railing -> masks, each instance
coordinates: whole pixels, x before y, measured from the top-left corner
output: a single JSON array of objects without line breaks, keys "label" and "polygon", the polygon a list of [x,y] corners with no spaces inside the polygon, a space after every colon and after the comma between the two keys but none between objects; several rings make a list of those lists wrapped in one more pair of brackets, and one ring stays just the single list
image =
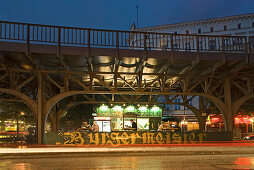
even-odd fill
[{"label": "railing", "polygon": [[[28,43],[42,43],[64,45],[72,45],[94,47],[124,48],[129,49],[154,50],[177,51],[191,51],[195,52],[210,51],[219,51],[223,52],[227,51],[234,52],[246,52],[253,49],[253,45],[249,42],[247,37],[243,36],[226,36],[204,35],[173,34],[163,33],[140,32],[126,31],[115,31],[109,30],[93,29],[69,27],[65,27],[45,25],[30,24],[10,22],[0,21],[0,40],[17,41],[25,41]],[[248,39],[253,42],[253,37]]]}]

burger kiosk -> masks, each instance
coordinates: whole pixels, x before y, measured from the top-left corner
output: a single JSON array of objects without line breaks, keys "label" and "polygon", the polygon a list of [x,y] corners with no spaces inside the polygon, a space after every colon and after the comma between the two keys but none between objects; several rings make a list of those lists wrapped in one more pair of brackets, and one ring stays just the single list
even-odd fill
[{"label": "burger kiosk", "polygon": [[[157,131],[158,127],[159,126],[161,122],[162,110],[161,108],[157,106],[153,106],[149,109],[148,106],[140,106],[136,107],[132,105],[130,105],[125,107],[119,106],[121,105],[116,105],[110,108],[109,106],[105,105],[101,105],[101,106],[97,108],[97,116],[93,118],[98,123],[101,132],[105,132],[116,131],[123,131],[134,130],[130,128],[132,127],[130,120],[132,120],[137,123],[137,130],[140,131]],[[110,127],[110,131],[109,131],[109,127]]]}]

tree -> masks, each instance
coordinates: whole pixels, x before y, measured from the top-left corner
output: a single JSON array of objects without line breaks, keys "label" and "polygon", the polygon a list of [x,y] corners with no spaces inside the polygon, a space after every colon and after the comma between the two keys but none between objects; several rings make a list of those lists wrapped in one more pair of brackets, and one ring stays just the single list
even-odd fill
[{"label": "tree", "polygon": [[253,116],[254,110],[254,105],[244,105],[240,108],[239,113],[240,113],[244,115]]},{"label": "tree", "polygon": [[[32,113],[28,106],[22,102],[11,102],[7,101],[9,102],[0,102],[0,121],[1,119],[3,123],[3,121],[9,119],[16,120],[22,120],[27,123],[25,124],[30,124],[34,125],[35,123],[35,121]],[[25,114],[23,115],[19,114],[22,112]]]},{"label": "tree", "polygon": [[[72,129],[76,129],[80,128],[83,121],[87,121],[92,118],[92,105],[86,104],[81,104],[83,105],[78,105],[67,110],[66,115],[65,113],[61,119],[61,127],[64,129],[68,129],[68,130]],[[66,127],[66,125],[69,126],[71,127]]]}]

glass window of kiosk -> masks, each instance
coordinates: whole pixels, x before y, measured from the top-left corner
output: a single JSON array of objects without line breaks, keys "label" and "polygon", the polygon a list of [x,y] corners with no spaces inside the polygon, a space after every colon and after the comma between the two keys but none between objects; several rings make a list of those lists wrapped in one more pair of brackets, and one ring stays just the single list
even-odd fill
[{"label": "glass window of kiosk", "polygon": [[105,120],[107,121],[101,120],[96,120],[97,123],[99,127],[99,132],[111,132],[111,128],[110,121]]},{"label": "glass window of kiosk", "polygon": [[99,132],[103,132],[103,126],[102,121],[96,121],[97,125],[98,123],[99,128]]},{"label": "glass window of kiosk", "polygon": [[110,132],[111,130],[111,128],[110,121],[103,121],[103,132]]},{"label": "glass window of kiosk", "polygon": [[126,129],[132,128],[132,124],[130,120],[132,120],[137,123],[137,115],[135,114],[125,114],[123,117],[124,121],[123,122],[123,128]]},{"label": "glass window of kiosk", "polygon": [[142,131],[149,130],[149,118],[137,118],[137,129]]},{"label": "glass window of kiosk", "polygon": [[124,118],[124,129],[132,128],[132,124],[130,120],[132,119],[133,121],[137,123],[137,118],[125,117]]},{"label": "glass window of kiosk", "polygon": [[116,131],[124,129],[123,128],[123,117],[115,117],[111,119],[111,121],[112,131]]}]

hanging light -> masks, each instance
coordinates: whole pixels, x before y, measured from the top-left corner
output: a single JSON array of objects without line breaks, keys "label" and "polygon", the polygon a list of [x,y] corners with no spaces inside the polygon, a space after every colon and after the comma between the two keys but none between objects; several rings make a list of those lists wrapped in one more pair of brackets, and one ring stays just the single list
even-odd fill
[{"label": "hanging light", "polygon": [[151,112],[154,112],[155,113],[160,111],[161,109],[157,106],[155,106],[151,108]]},{"label": "hanging light", "polygon": [[105,112],[109,110],[108,106],[104,105],[103,105],[99,107],[99,110],[103,112]]},{"label": "hanging light", "polygon": [[121,112],[122,110],[123,112],[123,108],[120,106],[114,106],[112,109],[112,110]]},{"label": "hanging light", "polygon": [[125,109],[126,111],[127,112],[135,112],[135,107],[133,106],[129,106]]},{"label": "hanging light", "polygon": [[145,106],[141,106],[141,108],[140,106],[138,110],[141,112],[147,112],[147,107]]}]

